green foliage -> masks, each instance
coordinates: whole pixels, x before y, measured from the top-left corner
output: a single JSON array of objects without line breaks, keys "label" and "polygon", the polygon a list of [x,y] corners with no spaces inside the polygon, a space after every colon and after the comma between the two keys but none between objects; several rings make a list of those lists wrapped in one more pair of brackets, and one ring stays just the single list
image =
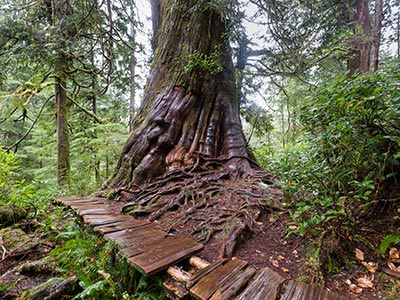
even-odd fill
[{"label": "green foliage", "polygon": [[399,244],[400,242],[400,232],[399,232],[397,233],[396,233],[386,236],[383,240],[380,245],[380,251],[382,254],[386,252],[387,248],[392,244]]},{"label": "green foliage", "polygon": [[213,52],[209,55],[199,52],[196,50],[192,53],[188,54],[188,64],[184,67],[183,72],[187,74],[195,70],[212,74],[215,74],[223,71],[223,67],[219,62],[219,58],[221,51],[220,47],[215,46]]},{"label": "green foliage", "polygon": [[23,203],[28,204],[32,199],[34,195],[34,191],[33,186],[29,184],[25,184],[24,180],[19,178],[17,171],[19,166],[19,162],[15,155],[11,153],[6,153],[0,147],[0,203],[13,204],[18,204]]},{"label": "green foliage", "polygon": [[[302,106],[300,119],[304,128],[303,136],[296,146],[278,152],[272,157],[261,157],[261,162],[268,168],[281,178],[283,187],[287,195],[286,199],[294,225],[289,233],[308,234],[314,235],[317,246],[316,258],[324,253],[324,240],[345,239],[362,221],[384,209],[390,214],[398,208],[400,141],[400,73],[397,66],[388,66],[386,70],[373,74],[367,74],[353,78],[339,78],[318,88],[313,95]],[[381,245],[381,250],[386,249],[390,243],[398,241],[399,236],[395,234],[386,238]],[[328,266],[330,257],[325,262]],[[338,249],[327,249],[334,251]]]},{"label": "green foliage", "polygon": [[51,256],[55,257],[65,272],[77,274],[82,291],[72,299],[140,299],[144,300],[151,299],[164,299],[161,290],[161,280],[157,278],[148,281],[145,277],[131,268],[128,264],[125,259],[117,254],[116,247],[112,242],[106,242],[101,240],[90,231],[86,229],[81,229],[77,224],[70,224],[55,238],[57,242],[64,242],[61,246],[56,248],[51,252]]}]

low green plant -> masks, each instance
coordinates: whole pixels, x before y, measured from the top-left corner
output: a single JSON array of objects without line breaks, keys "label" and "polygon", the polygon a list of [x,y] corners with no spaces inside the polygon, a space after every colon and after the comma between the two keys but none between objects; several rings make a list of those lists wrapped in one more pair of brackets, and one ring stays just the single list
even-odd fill
[{"label": "low green plant", "polygon": [[395,244],[400,244],[400,232],[396,233],[386,236],[383,240],[380,245],[380,251],[382,254],[385,253],[389,246],[392,244],[397,245]]},{"label": "low green plant", "polygon": [[87,229],[82,229],[78,224],[68,224],[63,231],[58,234],[55,239],[63,244],[51,251],[51,255],[57,259],[64,272],[76,274],[79,280],[79,285],[83,290],[73,298],[76,299],[132,299],[141,300],[164,299],[162,291],[162,281],[158,278],[148,280],[139,273],[130,267],[125,258],[119,255],[115,244],[111,242],[106,242],[100,238],[91,231]]},{"label": "low green plant", "polygon": [[32,184],[26,184],[24,179],[20,177],[18,173],[19,169],[19,161],[14,154],[5,152],[4,150],[0,148],[0,203],[7,204],[13,204],[15,205],[23,203],[27,204],[31,202],[34,197],[35,192]]}]

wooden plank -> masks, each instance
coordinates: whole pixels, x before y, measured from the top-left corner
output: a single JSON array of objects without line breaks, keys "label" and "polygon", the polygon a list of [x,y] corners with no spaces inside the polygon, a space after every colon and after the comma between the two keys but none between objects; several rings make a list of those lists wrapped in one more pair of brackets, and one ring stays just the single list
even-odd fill
[{"label": "wooden plank", "polygon": [[161,239],[161,238],[165,238],[167,234],[164,231],[156,229],[152,229],[150,228],[149,230],[139,231],[133,233],[132,232],[130,236],[119,237],[112,239],[113,241],[121,247],[127,247],[125,246],[133,247],[133,245],[137,244],[137,241],[144,240],[144,239],[149,240],[157,241]]},{"label": "wooden plank", "polygon": [[310,285],[303,282],[297,282],[293,280],[289,281],[286,287],[285,292],[281,299],[284,300],[301,300],[305,299],[320,300],[348,300],[348,298],[335,293],[333,293],[315,285]]},{"label": "wooden plank", "polygon": [[187,258],[203,249],[203,245],[200,244],[189,238],[174,236],[168,236],[165,238],[160,240],[151,246],[141,254],[129,258],[128,261],[132,263],[140,271],[147,276],[151,275],[161,270],[168,268],[169,266]]},{"label": "wooden plank", "polygon": [[[280,285],[284,282],[284,278],[276,272],[267,267],[259,273],[252,283],[248,285],[246,289],[235,299],[240,300],[255,300],[276,299],[279,289]],[[304,300],[308,298],[304,298]]]},{"label": "wooden plank", "polygon": [[227,261],[226,259],[220,259],[222,260],[218,260],[212,263],[200,270],[195,273],[187,284],[187,288],[189,288],[196,284],[198,281],[219,267]]},{"label": "wooden plank", "polygon": [[80,216],[89,215],[103,215],[114,214],[115,212],[115,211],[109,208],[91,208],[87,209],[78,209],[77,212]]},{"label": "wooden plank", "polygon": [[150,232],[159,231],[163,233],[165,236],[165,233],[159,225],[152,223],[147,223],[149,224],[144,224],[140,226],[136,226],[131,228],[125,229],[118,231],[105,234],[105,237],[112,240],[127,238],[134,236],[139,236],[144,234],[142,233]]},{"label": "wooden plank", "polygon": [[138,220],[131,218],[132,219],[118,221],[104,225],[95,226],[93,230],[100,232],[104,234],[115,232],[131,228],[139,227],[150,223],[146,220]]},{"label": "wooden plank", "polygon": [[247,283],[254,275],[256,273],[256,269],[250,266],[249,266],[242,272],[237,273],[214,293],[210,299],[211,300],[228,300],[233,298]]},{"label": "wooden plank", "polygon": [[69,205],[69,207],[70,207],[75,210],[95,209],[100,208],[110,208],[110,207],[105,206],[102,204],[94,204],[90,202],[91,203],[81,203]]},{"label": "wooden plank", "polygon": [[215,270],[207,276],[203,277],[199,282],[190,289],[190,293],[197,299],[206,300],[208,299],[221,287],[236,274],[241,270],[247,266],[248,262],[238,259],[234,259],[229,261]]},{"label": "wooden plank", "polygon": [[138,239],[132,240],[130,241],[130,245],[125,248],[121,249],[120,251],[128,258],[139,255],[140,254],[145,252],[143,251],[147,251],[148,247],[149,247],[155,243],[163,239],[167,236],[166,232],[163,236],[157,235],[151,236],[153,237],[148,237],[145,239]]},{"label": "wooden plank", "polygon": [[104,215],[87,215],[83,216],[83,219],[85,223],[95,226],[99,226],[117,222],[126,221],[130,220],[133,218],[131,216],[118,214],[114,213],[116,214]]},{"label": "wooden plank", "polygon": [[54,200],[65,205],[67,205],[71,204],[75,202],[78,203],[78,202],[82,203],[87,202],[92,202],[103,201],[101,202],[107,201],[109,201],[104,198],[96,197],[89,197],[71,196],[68,196],[64,197],[55,197]]}]

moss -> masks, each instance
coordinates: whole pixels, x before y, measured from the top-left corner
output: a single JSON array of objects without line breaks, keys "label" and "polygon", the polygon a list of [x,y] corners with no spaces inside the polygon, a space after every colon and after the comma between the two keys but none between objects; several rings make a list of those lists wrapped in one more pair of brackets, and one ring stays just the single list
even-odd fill
[{"label": "moss", "polygon": [[6,226],[12,224],[13,224],[26,217],[27,216],[27,212],[24,208],[16,206],[11,206],[4,205],[0,206],[0,226]]}]

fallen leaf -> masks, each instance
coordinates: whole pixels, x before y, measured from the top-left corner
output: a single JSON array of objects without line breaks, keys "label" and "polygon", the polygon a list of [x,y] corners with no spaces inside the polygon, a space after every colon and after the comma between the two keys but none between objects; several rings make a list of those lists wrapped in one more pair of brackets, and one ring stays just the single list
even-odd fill
[{"label": "fallen leaf", "polygon": [[288,273],[289,271],[290,270],[284,267],[281,267],[281,270],[284,272]]},{"label": "fallen leaf", "polygon": [[348,285],[351,285],[352,283],[350,279],[348,279],[344,282]]},{"label": "fallen leaf", "polygon": [[363,290],[361,290],[363,289],[354,284],[350,284],[352,285],[349,285],[349,288],[351,292],[358,294],[362,293]]},{"label": "fallen leaf", "polygon": [[272,260],[271,262],[274,267],[279,268],[279,262],[276,260]]},{"label": "fallen leaf", "polygon": [[361,263],[367,268],[369,272],[374,273],[377,271],[378,265],[377,263],[373,262],[368,262],[362,261]]},{"label": "fallen leaf", "polygon": [[394,247],[390,249],[389,254],[389,258],[392,259],[400,259],[400,251],[396,248]]},{"label": "fallen leaf", "polygon": [[400,270],[400,266],[398,267],[393,263],[392,262],[388,262],[388,267],[392,270],[399,272]]},{"label": "fallen leaf", "polygon": [[284,260],[286,258],[284,256],[280,255],[278,257],[279,260]]},{"label": "fallen leaf", "polygon": [[359,287],[366,288],[371,288],[375,285],[373,283],[370,279],[363,277],[361,277],[357,279],[357,284]]},{"label": "fallen leaf", "polygon": [[298,258],[299,256],[297,250],[293,250],[292,253],[295,258]]},{"label": "fallen leaf", "polygon": [[364,261],[365,257],[365,256],[364,252],[357,248],[355,250],[355,254],[356,258],[360,261]]},{"label": "fallen leaf", "polygon": [[293,230],[297,230],[300,228],[298,226],[292,225],[288,227],[290,228],[288,229]]}]

